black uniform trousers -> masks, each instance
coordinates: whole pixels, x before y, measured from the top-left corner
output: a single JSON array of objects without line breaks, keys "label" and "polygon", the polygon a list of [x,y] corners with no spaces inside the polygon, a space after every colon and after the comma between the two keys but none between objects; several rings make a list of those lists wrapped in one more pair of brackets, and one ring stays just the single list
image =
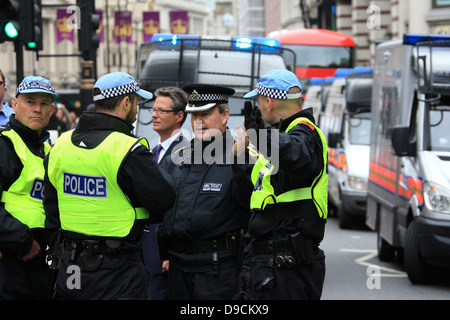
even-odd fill
[{"label": "black uniform trousers", "polygon": [[217,264],[217,268],[208,268],[208,271],[197,272],[194,270],[188,271],[185,269],[183,270],[172,261],[174,260],[169,257],[170,264],[169,279],[169,297],[173,300],[231,300],[238,291],[239,271],[237,260],[233,259],[226,261],[222,261]]},{"label": "black uniform trousers", "polygon": [[[254,254],[247,258],[244,264],[241,276],[246,291],[243,298],[250,300],[319,300],[321,296],[325,274],[325,256],[322,250],[317,248],[314,254],[314,263],[308,264],[298,264],[290,266],[283,266],[279,267],[275,261],[275,256],[271,254]],[[248,246],[245,251],[249,250]]]},{"label": "black uniform trousers", "polygon": [[66,248],[61,258],[61,264],[56,283],[56,299],[69,300],[140,300],[147,299],[148,293],[148,282],[140,250],[115,254],[104,254],[98,269],[93,271],[85,271],[81,265],[79,255],[71,248]]},{"label": "black uniform trousers", "polygon": [[157,228],[160,224],[149,224],[148,230],[144,230],[141,240],[143,252],[143,258],[149,282],[148,289],[148,298],[151,300],[168,300],[168,272],[162,270],[162,261],[160,260],[157,242]]},{"label": "black uniform trousers", "polygon": [[0,261],[0,300],[41,300],[50,299],[52,295],[52,291],[50,287],[49,278],[49,268],[45,260],[44,254],[31,260],[24,262],[15,255],[3,251]]}]

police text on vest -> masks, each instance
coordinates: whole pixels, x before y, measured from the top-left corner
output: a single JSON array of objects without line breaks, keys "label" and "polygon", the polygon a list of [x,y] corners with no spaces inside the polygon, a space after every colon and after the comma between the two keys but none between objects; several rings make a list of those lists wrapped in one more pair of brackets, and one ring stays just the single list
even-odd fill
[{"label": "police text on vest", "polygon": [[94,176],[82,175],[64,172],[64,193],[79,196],[88,197],[103,198],[107,197],[106,182],[106,178],[101,176]]}]

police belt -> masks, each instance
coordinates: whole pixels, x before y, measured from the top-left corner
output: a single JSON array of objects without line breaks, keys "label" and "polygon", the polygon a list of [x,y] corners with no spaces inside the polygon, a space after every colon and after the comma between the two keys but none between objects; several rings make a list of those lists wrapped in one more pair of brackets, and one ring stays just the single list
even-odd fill
[{"label": "police belt", "polygon": [[253,240],[250,245],[253,253],[256,254],[271,254],[277,257],[287,255],[294,259],[292,264],[307,264],[314,263],[314,253],[318,252],[318,247],[311,239],[304,237],[298,232],[289,235],[285,238],[257,241],[259,240]]},{"label": "police belt", "polygon": [[222,250],[226,250],[232,252],[236,244],[232,242],[237,239],[232,237],[225,235],[219,238],[210,240],[197,240],[193,241],[185,240],[170,239],[168,243],[168,248],[170,250],[182,253],[191,253],[210,252]]},{"label": "police belt", "polygon": [[64,241],[66,249],[71,248],[78,254],[84,251],[90,254],[106,254],[108,255],[132,253],[140,250],[140,246],[137,243],[120,239],[111,239],[89,240],[78,240],[74,241],[65,239],[67,240]]}]

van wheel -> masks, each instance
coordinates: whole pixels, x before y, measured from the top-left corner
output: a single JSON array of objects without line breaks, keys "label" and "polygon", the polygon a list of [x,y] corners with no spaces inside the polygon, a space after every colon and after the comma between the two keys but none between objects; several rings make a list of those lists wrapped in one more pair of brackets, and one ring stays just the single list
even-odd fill
[{"label": "van wheel", "polygon": [[427,271],[427,264],[425,260],[421,255],[419,246],[419,242],[417,236],[417,226],[415,221],[412,221],[409,226],[406,235],[404,255],[405,268],[409,278],[412,283],[417,284],[425,284],[429,282],[429,275]]},{"label": "van wheel", "polygon": [[377,241],[378,257],[380,261],[391,262],[394,260],[395,256],[395,247],[391,246],[386,240],[381,237],[380,231],[377,231]]}]

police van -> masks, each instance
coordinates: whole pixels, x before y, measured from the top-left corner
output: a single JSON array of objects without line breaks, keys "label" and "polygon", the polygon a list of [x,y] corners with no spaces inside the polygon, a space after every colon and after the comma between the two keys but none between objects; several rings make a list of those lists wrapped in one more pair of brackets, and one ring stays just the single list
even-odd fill
[{"label": "police van", "polygon": [[[235,94],[229,99],[230,110],[228,128],[233,129],[238,125],[242,126],[243,118],[244,95],[253,89],[260,76],[273,69],[294,68],[296,57],[293,50],[282,48],[278,40],[269,38],[249,37],[228,37],[167,34],[155,34],[150,42],[142,44],[138,53],[138,61],[136,71],[136,78],[143,89],[153,92],[160,87],[173,86],[182,88],[184,84],[193,83],[211,84],[230,87],[236,90]],[[158,142],[159,136],[152,128],[152,119],[150,111],[154,101],[140,106],[135,126],[137,135],[148,139],[152,147]],[[192,133],[189,115],[182,128],[187,138],[192,138]]]},{"label": "police van", "polygon": [[375,56],[372,113],[371,147],[367,213],[366,224],[378,233],[378,258],[383,261],[393,260],[397,254],[404,254],[405,268],[411,283],[427,283],[430,279],[430,266],[450,266],[450,58],[450,36],[430,36],[405,34],[402,40],[385,42],[378,45]]},{"label": "police van", "polygon": [[367,68],[358,67],[354,69],[346,71],[347,75],[334,80],[330,88],[325,108],[320,117],[319,126],[327,139],[328,146],[329,176],[328,197],[330,207],[338,217],[340,228],[350,228],[356,223],[363,224],[365,220],[367,193],[367,185],[369,170],[370,136],[371,125],[370,110],[372,83],[372,68]]},{"label": "police van", "polygon": [[309,86],[304,97],[303,104],[302,102],[303,109],[312,108],[313,110],[313,114],[315,118],[317,124],[318,124],[319,114],[321,113],[322,105],[321,101],[322,91],[322,86],[325,80],[324,78],[310,78]]}]

